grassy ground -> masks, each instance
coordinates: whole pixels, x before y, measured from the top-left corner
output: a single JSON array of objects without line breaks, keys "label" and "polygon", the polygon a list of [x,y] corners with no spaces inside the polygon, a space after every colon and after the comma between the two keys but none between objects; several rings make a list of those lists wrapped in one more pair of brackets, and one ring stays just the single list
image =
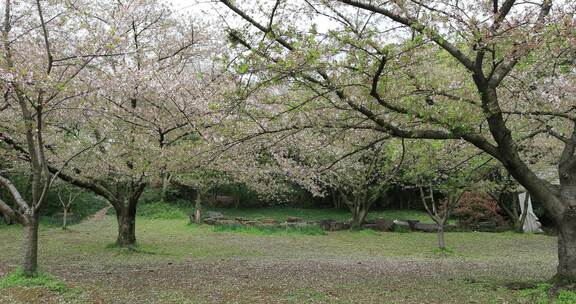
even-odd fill
[{"label": "grassy ground", "polygon": [[[335,209],[313,209],[297,208],[275,207],[270,207],[266,208],[254,208],[236,209],[228,208],[224,209],[210,208],[208,210],[221,212],[230,217],[242,217],[264,219],[269,219],[284,220],[289,216],[299,217],[305,220],[313,220],[332,219],[342,221],[349,220],[351,216],[349,211],[343,209],[339,210]],[[391,220],[419,220],[426,223],[431,223],[432,221],[425,212],[406,210],[378,210],[369,212],[368,219],[384,218]]]},{"label": "grassy ground", "polygon": [[[116,225],[113,216],[103,216],[98,220],[92,220],[71,227],[70,231],[53,228],[41,228],[40,264],[43,271],[64,284],[67,288],[31,287],[10,285],[0,289],[0,303],[536,303],[534,295],[527,290],[515,291],[504,288],[510,282],[546,280],[554,273],[556,261],[556,238],[542,235],[521,235],[510,233],[448,233],[446,237],[452,252],[446,256],[435,253],[436,235],[421,233],[381,233],[369,231],[351,232],[332,232],[322,235],[276,234],[264,235],[230,232],[219,232],[208,226],[189,226],[185,218],[172,220],[137,218],[138,251],[120,250],[108,245],[115,239]],[[5,278],[18,267],[21,231],[18,227],[0,228],[0,277]],[[259,214],[250,217],[276,217],[275,212]],[[538,288],[535,295],[541,297]]]}]

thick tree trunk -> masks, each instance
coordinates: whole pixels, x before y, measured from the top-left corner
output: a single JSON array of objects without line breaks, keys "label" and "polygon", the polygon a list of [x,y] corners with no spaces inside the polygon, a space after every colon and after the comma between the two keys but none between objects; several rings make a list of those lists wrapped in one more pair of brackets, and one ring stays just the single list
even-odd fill
[{"label": "thick tree trunk", "polygon": [[26,276],[32,276],[36,273],[37,269],[38,245],[38,240],[39,220],[37,214],[28,218],[28,223],[24,227],[25,233],[23,241],[23,251],[22,270]]},{"label": "thick tree trunk", "polygon": [[136,218],[135,209],[132,213],[127,210],[123,210],[119,212],[117,210],[118,232],[117,240],[116,245],[120,247],[128,247],[136,245],[135,226],[135,222]]},{"label": "thick tree trunk", "polygon": [[351,229],[356,230],[361,229],[366,219],[368,211],[367,204],[360,202],[356,202],[352,208],[352,218]]},{"label": "thick tree trunk", "polygon": [[131,195],[119,195],[110,203],[114,206],[116,213],[118,225],[118,233],[116,245],[120,247],[132,247],[136,245],[135,227],[136,221],[136,212],[139,199],[147,184],[142,182],[135,187],[132,185],[129,194]]},{"label": "thick tree trunk", "polygon": [[555,280],[562,284],[571,284],[576,283],[576,209],[572,208],[566,211],[562,220],[558,225],[559,234],[558,239],[558,255],[559,263]]}]

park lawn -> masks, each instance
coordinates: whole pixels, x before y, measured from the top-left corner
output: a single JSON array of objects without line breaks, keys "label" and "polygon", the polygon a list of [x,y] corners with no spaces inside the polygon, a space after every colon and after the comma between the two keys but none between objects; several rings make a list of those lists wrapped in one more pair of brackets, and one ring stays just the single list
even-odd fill
[{"label": "park lawn", "polygon": [[[341,221],[345,221],[351,219],[351,213],[345,209],[332,209],[289,208],[278,206],[279,207],[256,208],[240,208],[236,209],[230,208],[207,208],[207,211],[216,211],[221,212],[227,216],[232,217],[242,217],[258,219],[274,219],[282,221],[290,216],[297,217],[307,221],[330,219]],[[409,210],[374,210],[369,212],[368,219],[372,219],[383,218],[389,220],[418,220],[424,223],[432,223],[431,219],[425,212]]]},{"label": "park lawn", "polygon": [[[348,232],[330,232],[324,235],[275,234],[265,235],[215,231],[213,227],[188,225],[188,219],[157,220],[138,217],[137,234],[139,245],[137,251],[121,250],[109,245],[115,240],[116,224],[113,216],[105,216],[70,227],[69,231],[48,227],[41,228],[40,237],[40,263],[42,270],[65,284],[67,289],[56,291],[42,287],[11,287],[0,289],[0,303],[533,303],[526,292],[506,289],[505,284],[512,282],[542,281],[553,275],[556,264],[556,238],[542,235],[522,235],[511,233],[447,233],[447,243],[453,252],[442,256],[435,251],[435,234],[417,233],[383,233],[370,231]],[[22,230],[17,227],[0,228],[0,277],[4,277],[17,269]]]}]

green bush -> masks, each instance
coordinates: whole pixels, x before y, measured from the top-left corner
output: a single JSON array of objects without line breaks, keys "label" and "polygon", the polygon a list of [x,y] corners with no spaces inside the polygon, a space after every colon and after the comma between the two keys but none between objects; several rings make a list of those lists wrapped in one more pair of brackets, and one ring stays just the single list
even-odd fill
[{"label": "green bush", "polygon": [[138,207],[137,211],[137,215],[140,216],[153,219],[182,219],[187,218],[186,214],[179,208],[169,204],[160,202],[153,202],[155,203],[142,204]]},{"label": "green bush", "polygon": [[23,286],[28,287],[41,287],[46,288],[52,291],[60,293],[64,293],[67,289],[66,285],[49,275],[45,273],[39,272],[35,275],[31,277],[25,276],[21,269],[17,269],[16,271],[8,275],[0,280],[0,289],[14,287],[19,287]]}]

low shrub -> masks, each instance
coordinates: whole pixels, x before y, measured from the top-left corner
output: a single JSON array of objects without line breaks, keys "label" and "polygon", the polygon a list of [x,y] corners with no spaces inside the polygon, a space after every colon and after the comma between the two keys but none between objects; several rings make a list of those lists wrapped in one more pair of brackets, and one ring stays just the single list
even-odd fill
[{"label": "low shrub", "polygon": [[182,210],[175,206],[166,203],[158,202],[143,204],[138,207],[137,211],[137,215],[143,217],[154,219],[183,219],[187,218],[186,214]]},{"label": "low shrub", "polygon": [[504,219],[500,214],[500,209],[497,202],[487,194],[467,192],[463,194],[457,208],[456,208],[453,215],[460,220],[460,224],[466,227],[473,227],[478,226],[480,222],[493,222],[500,226],[504,224]]}]

